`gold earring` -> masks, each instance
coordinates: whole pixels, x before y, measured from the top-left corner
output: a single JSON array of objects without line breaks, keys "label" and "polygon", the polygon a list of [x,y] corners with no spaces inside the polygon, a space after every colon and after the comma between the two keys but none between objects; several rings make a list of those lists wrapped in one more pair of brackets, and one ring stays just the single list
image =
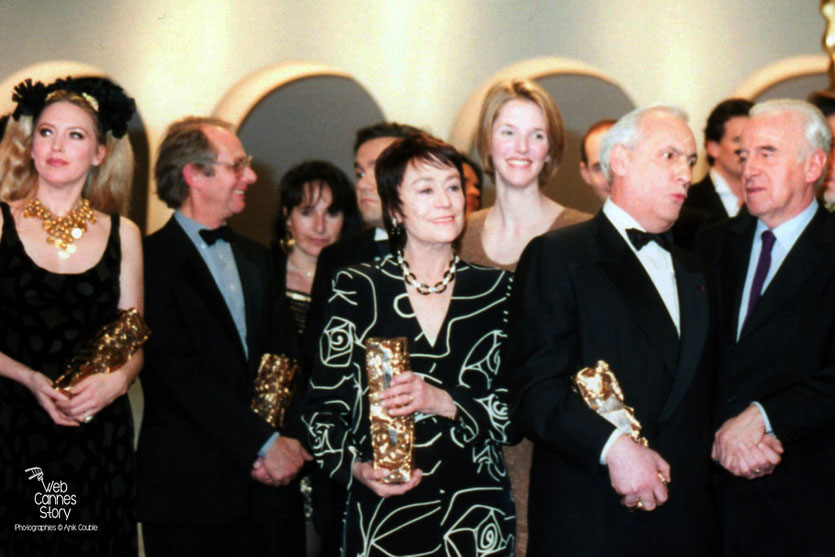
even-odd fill
[{"label": "gold earring", "polygon": [[285,254],[289,254],[293,250],[295,242],[290,229],[287,228],[284,236],[279,242],[280,247]]}]

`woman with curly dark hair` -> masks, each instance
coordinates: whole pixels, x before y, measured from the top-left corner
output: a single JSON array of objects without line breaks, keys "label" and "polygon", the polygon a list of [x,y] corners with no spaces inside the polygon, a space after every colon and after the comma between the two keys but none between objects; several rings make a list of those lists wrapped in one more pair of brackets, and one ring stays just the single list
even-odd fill
[{"label": "woman with curly dark hair", "polygon": [[347,176],[336,166],[326,161],[310,160],[292,167],[282,178],[278,186],[279,204],[272,246],[276,271],[283,283],[285,291],[299,334],[303,331],[318,256],[322,249],[361,230],[362,222],[353,188]]},{"label": "woman with curly dark hair", "polygon": [[[284,292],[299,335],[303,332],[311,299],[311,291],[318,257],[322,249],[341,239],[361,231],[362,221],[353,187],[349,179],[338,167],[327,161],[311,160],[292,167],[282,178],[278,186],[279,208],[275,225],[272,251],[280,292]],[[307,552],[307,556],[333,555],[336,551],[334,544],[339,530],[336,509],[340,508],[344,500],[344,491],[319,470],[307,465],[300,479],[300,488],[303,495]]]}]

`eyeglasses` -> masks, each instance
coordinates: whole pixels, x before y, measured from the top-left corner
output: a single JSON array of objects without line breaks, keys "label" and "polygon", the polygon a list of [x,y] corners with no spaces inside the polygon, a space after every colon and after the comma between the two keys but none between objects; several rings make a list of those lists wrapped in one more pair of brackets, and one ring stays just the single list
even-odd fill
[{"label": "eyeglasses", "polygon": [[253,155],[246,155],[246,156],[235,161],[230,163],[224,162],[215,161],[211,164],[222,166],[230,169],[236,176],[240,177],[246,169],[251,167],[251,164],[253,159]]}]

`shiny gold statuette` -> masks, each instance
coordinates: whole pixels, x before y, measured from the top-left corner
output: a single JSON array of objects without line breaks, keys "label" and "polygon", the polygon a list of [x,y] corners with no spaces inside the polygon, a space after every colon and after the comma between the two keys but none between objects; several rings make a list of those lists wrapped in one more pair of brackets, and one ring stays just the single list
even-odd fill
[{"label": "shiny gold statuette", "polygon": [[600,359],[597,363],[595,368],[586,367],[576,373],[573,379],[575,387],[589,408],[593,410],[617,428],[627,430],[632,439],[644,446],[648,446],[647,440],[641,436],[641,425],[635,417],[633,409],[624,403],[624,397],[618,381],[608,364]]},{"label": "shiny gold statuette", "polygon": [[109,373],[125,365],[130,358],[145,342],[151,333],[141,316],[135,308],[120,310],[115,320],[107,324],[74,355],[63,375],[53,382],[53,388],[62,392],[68,396],[72,396],[72,387],[90,375],[98,373]]},{"label": "shiny gold statuette", "polygon": [[406,338],[398,337],[389,339],[371,338],[366,341],[366,363],[369,387],[371,437],[374,454],[374,469],[386,468],[390,473],[382,482],[387,483],[401,483],[409,481],[412,467],[413,455],[414,423],[412,415],[394,417],[389,415],[387,409],[380,404],[380,393],[390,387],[392,379],[399,374],[408,370],[409,364]]},{"label": "shiny gold statuette", "polygon": [[254,387],[254,396],[250,406],[252,410],[274,428],[283,428],[286,413],[293,395],[293,381],[298,368],[298,361],[283,355],[277,355],[266,353],[262,357]]}]

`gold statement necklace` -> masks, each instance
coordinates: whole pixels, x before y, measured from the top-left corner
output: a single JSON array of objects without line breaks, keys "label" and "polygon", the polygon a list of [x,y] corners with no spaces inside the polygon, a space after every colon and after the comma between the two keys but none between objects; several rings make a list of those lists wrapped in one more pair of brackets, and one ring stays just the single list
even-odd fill
[{"label": "gold statement necklace", "polygon": [[81,199],[80,203],[65,215],[60,217],[56,216],[36,198],[32,198],[25,207],[23,214],[24,218],[33,217],[40,219],[44,230],[47,234],[47,243],[55,246],[61,259],[67,259],[76,252],[76,247],[72,244],[74,240],[79,240],[87,230],[87,222],[95,223],[96,221],[94,213],[87,199]]}]

